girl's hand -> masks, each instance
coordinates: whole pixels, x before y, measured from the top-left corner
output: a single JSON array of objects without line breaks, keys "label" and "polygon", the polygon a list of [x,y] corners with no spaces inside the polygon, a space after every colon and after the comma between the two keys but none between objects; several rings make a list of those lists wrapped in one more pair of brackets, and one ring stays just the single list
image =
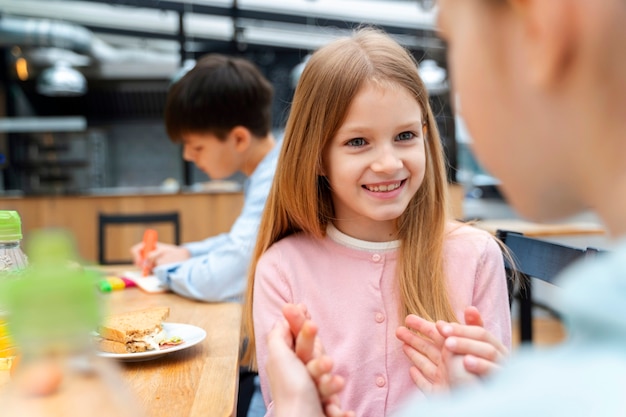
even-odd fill
[{"label": "girl's hand", "polygon": [[408,315],[405,321],[407,327],[399,327],[395,335],[404,343],[403,350],[413,364],[409,372],[414,382],[425,394],[448,389],[453,386],[476,381],[477,377],[486,375],[499,367],[499,363],[508,355],[508,350],[500,341],[483,328],[483,321],[476,307],[468,307],[465,311],[465,318],[466,324],[452,323],[438,321],[436,324],[414,315]]},{"label": "girl's hand", "polygon": [[405,354],[413,364],[409,370],[410,376],[420,390],[427,395],[438,391],[447,390],[448,386],[445,367],[443,365],[442,356],[445,339],[439,332],[435,324],[416,315],[411,314],[406,317],[405,322],[406,326],[400,326],[396,331],[396,337],[403,342],[403,350]]},{"label": "girl's hand", "polygon": [[500,365],[509,353],[508,349],[494,336],[483,327],[483,321],[479,312],[474,306],[465,308],[465,325],[457,323],[449,323],[441,321],[437,323],[437,328],[440,334],[446,338],[445,343],[445,348],[454,354],[463,356],[463,363],[466,370],[471,373],[478,376],[485,376],[500,368]]}]

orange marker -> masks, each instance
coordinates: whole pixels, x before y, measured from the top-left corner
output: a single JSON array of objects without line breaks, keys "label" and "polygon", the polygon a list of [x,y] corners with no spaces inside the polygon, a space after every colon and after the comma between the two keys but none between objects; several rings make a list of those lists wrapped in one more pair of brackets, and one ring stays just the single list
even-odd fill
[{"label": "orange marker", "polygon": [[143,239],[142,260],[143,267],[142,272],[142,276],[148,276],[150,272],[150,265],[147,260],[147,255],[156,248],[156,244],[158,240],[158,235],[156,230],[152,229],[147,229],[144,233]]}]

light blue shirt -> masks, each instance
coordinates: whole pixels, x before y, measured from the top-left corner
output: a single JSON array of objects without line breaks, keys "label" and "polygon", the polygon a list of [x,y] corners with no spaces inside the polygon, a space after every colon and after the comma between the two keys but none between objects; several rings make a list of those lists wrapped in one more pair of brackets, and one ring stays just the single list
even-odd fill
[{"label": "light blue shirt", "polygon": [[435,416],[439,417],[464,416],[493,417],[552,417],[556,416],[577,417],[603,417],[626,416],[626,239],[609,254],[603,255],[598,259],[573,266],[562,274],[560,283],[563,290],[558,301],[558,309],[563,315],[568,331],[568,339],[558,346],[548,348],[526,347],[515,353],[508,363],[480,387],[463,389],[449,396],[427,400],[410,400],[396,417]]},{"label": "light blue shirt", "polygon": [[280,148],[282,141],[278,141],[275,147],[267,154],[244,184],[244,201],[241,213],[228,233],[223,233],[198,242],[189,243],[184,245],[190,252],[193,257],[183,262],[167,264],[154,269],[154,274],[174,292],[186,297],[208,302],[221,301],[240,301],[245,289],[247,280],[247,271],[256,240],[262,212],[273,180]]}]

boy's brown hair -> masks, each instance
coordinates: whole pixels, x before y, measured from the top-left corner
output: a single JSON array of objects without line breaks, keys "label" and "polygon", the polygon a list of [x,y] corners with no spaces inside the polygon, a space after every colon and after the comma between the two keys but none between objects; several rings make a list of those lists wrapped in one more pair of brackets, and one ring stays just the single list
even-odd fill
[{"label": "boy's brown hair", "polygon": [[217,54],[210,54],[201,58],[194,67],[179,80],[172,85],[167,96],[164,115],[166,131],[172,142],[181,142],[185,133],[210,133],[222,140],[236,126],[246,127],[254,137],[265,137],[271,132],[271,116],[273,93],[273,87],[254,64],[245,59]]}]

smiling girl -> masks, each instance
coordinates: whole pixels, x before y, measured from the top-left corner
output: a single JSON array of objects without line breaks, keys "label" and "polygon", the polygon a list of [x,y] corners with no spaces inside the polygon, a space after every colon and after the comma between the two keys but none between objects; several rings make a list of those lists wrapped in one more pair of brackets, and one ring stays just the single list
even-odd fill
[{"label": "smiling girl", "polygon": [[244,324],[250,344],[248,354],[256,357],[263,393],[271,415],[272,407],[265,366],[267,358],[266,336],[281,315],[285,303],[303,304],[319,326],[319,335],[334,362],[336,373],[347,380],[341,396],[341,404],[361,416],[383,416],[390,413],[414,387],[423,368],[414,366],[418,351],[409,349],[395,335],[409,314],[431,321],[440,320],[463,322],[466,307],[475,306],[483,316],[486,328],[502,346],[510,346],[510,314],[502,254],[497,243],[488,233],[451,221],[447,213],[445,162],[436,123],[428,102],[428,95],[411,55],[390,37],[374,29],[361,29],[351,37],[340,39],[318,50],[309,60],[296,90],[275,177],[263,216],[249,277]]}]

